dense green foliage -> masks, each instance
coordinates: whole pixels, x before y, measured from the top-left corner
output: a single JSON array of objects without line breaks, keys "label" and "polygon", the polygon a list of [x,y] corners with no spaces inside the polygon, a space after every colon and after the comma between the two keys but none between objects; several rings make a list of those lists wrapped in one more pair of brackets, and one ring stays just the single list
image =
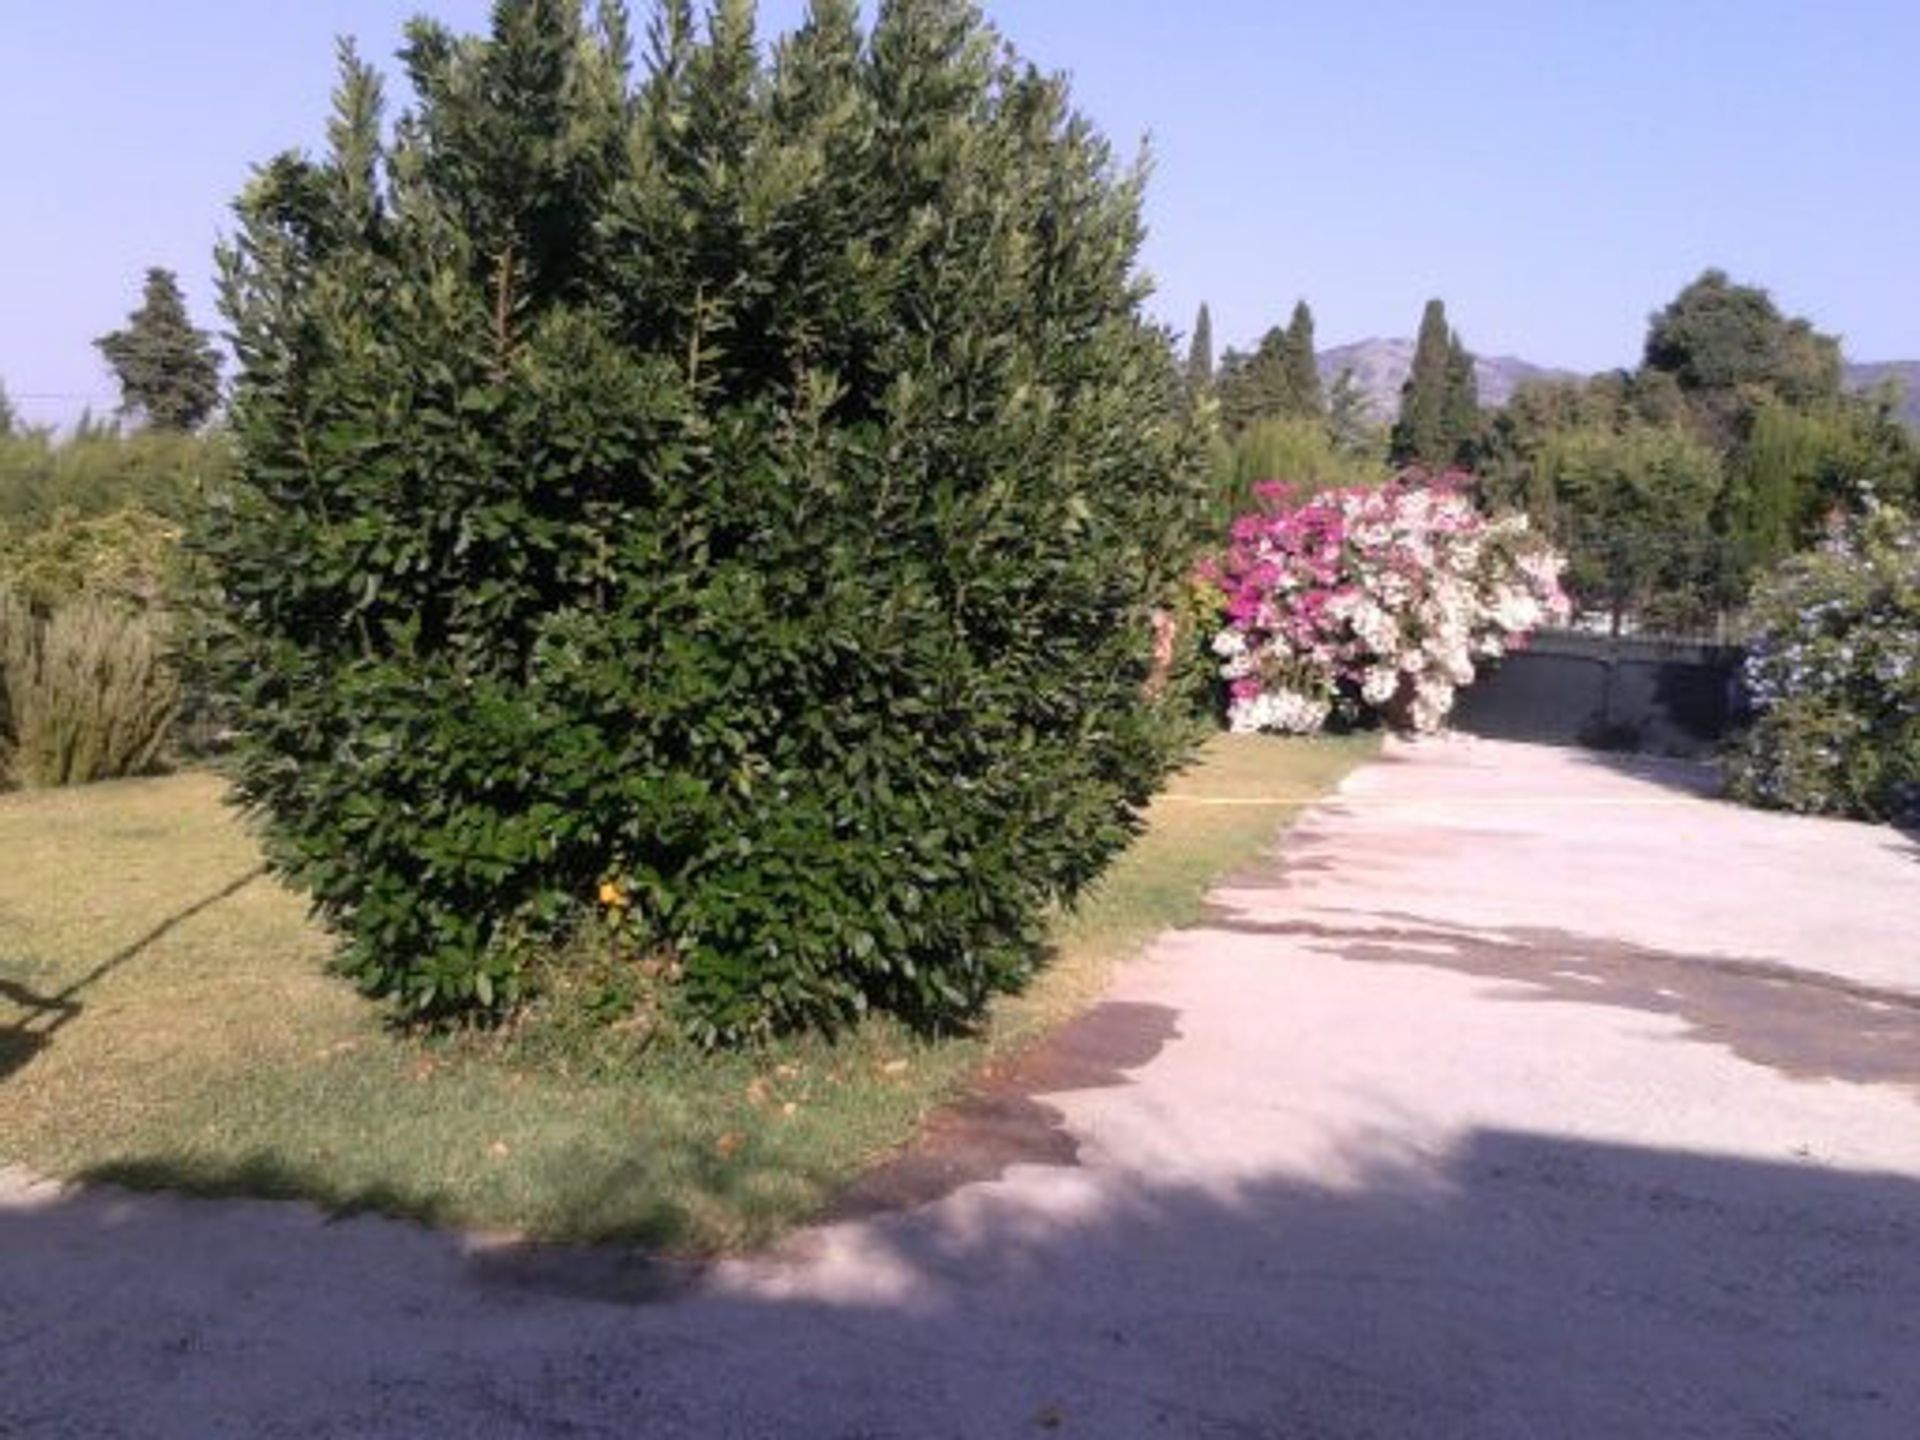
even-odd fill
[{"label": "dense green foliage", "polygon": [[1222,360],[1217,385],[1221,421],[1229,434],[1236,434],[1264,421],[1308,419],[1324,416],[1325,407],[1314,348],[1313,318],[1303,300],[1297,303],[1287,326],[1269,328],[1251,354],[1229,350]]},{"label": "dense green foliage", "polygon": [[1471,466],[1475,457],[1475,437],[1481,424],[1472,356],[1449,325],[1443,302],[1435,298],[1426,303],[1418,333],[1410,374],[1402,389],[1400,412],[1390,440],[1391,460],[1399,466],[1417,466],[1436,471]]},{"label": "dense green foliage", "polygon": [[163,608],[176,570],[182,531],[177,523],[137,506],[88,517],[63,509],[45,526],[12,532],[0,526],[0,583],[9,584],[20,598],[44,612],[82,597],[116,602],[126,608],[143,610]]},{"label": "dense green foliage", "polygon": [[1920,523],[1895,509],[1880,509],[1817,549],[1788,561],[1756,591],[1747,678],[1758,716],[1735,754],[1731,776],[1734,794],[1753,803],[1799,811],[1881,819],[1920,814]]},{"label": "dense green foliage", "polygon": [[1830,399],[1839,394],[1842,368],[1838,341],[1814,330],[1808,320],[1784,317],[1765,290],[1733,283],[1722,270],[1708,269],[1651,318],[1645,346],[1644,368],[1674,376],[1682,391],[1704,406],[1724,413],[1724,405],[1754,392],[1766,393],[1795,406]]},{"label": "dense green foliage", "polygon": [[1141,806],[1184,744],[1182,719],[1148,698],[1152,606],[1176,586],[1192,553],[1205,484],[1166,336],[1141,321],[1139,182],[1069,107],[1062,83],[1019,66],[961,0],[892,0],[863,38],[854,0],[814,0],[806,24],[762,62],[746,0],[717,4],[703,33],[683,2],[662,6],[637,85],[620,8],[588,25],[574,0],[501,0],[486,40],[415,22],[404,57],[419,108],[384,135],[376,79],[348,53],[326,159],[275,159],[243,198],[224,289],[241,365],[232,408],[239,477],[208,542],[226,604],[212,667],[240,725],[238,792],[262,817],[272,858],[340,931],[348,971],[416,1016],[508,1006],[523,992],[527,954],[599,897],[629,953],[657,964],[673,1018],[704,1042],[843,1023],[876,1006],[931,1024],[961,1019],[1032,972],[1047,906],[1078,891],[1132,835]]},{"label": "dense green foliage", "polygon": [[1741,574],[1758,574],[1808,545],[1824,533],[1835,514],[1859,513],[1873,499],[1905,505],[1920,497],[1920,450],[1884,404],[1869,399],[1835,396],[1800,406],[1767,395],[1756,398],[1745,418],[1740,442],[1729,456],[1726,493],[1719,518],[1735,565]]},{"label": "dense green foliage", "polygon": [[122,391],[122,413],[143,418],[153,429],[193,432],[211,417],[220,400],[219,362],[210,337],[192,325],[175,275],[158,267],[146,271],[142,303],[131,315],[126,326],[94,342],[116,376]]},{"label": "dense green foliage", "polygon": [[1267,418],[1229,437],[1215,437],[1208,463],[1215,533],[1223,533],[1234,518],[1258,507],[1255,487],[1276,480],[1286,484],[1294,494],[1303,497],[1330,488],[1384,484],[1392,476],[1378,448],[1356,451],[1339,446],[1326,423],[1310,419]]},{"label": "dense green foliage", "polygon": [[1721,488],[1720,464],[1713,452],[1684,431],[1629,421],[1619,426],[1591,425],[1557,431],[1545,437],[1535,457],[1532,477],[1540,497],[1529,509],[1570,559],[1564,584],[1588,609],[1607,614],[1617,628],[1629,615],[1651,628],[1690,633],[1712,623],[1713,609],[1700,598],[1713,596],[1722,557],[1709,523]]},{"label": "dense green foliage", "polygon": [[108,427],[86,426],[62,439],[46,431],[29,431],[0,438],[0,531],[21,535],[54,523],[62,513],[84,520],[128,509],[137,509],[182,524],[198,512],[204,495],[223,481],[230,458],[225,437],[216,431],[200,436],[149,430],[126,435]]},{"label": "dense green foliage", "polygon": [[1804,321],[1782,316],[1765,293],[1710,270],[1652,318],[1645,363],[1638,371],[1524,385],[1482,429],[1480,490],[1488,509],[1526,508],[1570,556],[1569,587],[1582,609],[1644,626],[1686,630],[1718,628],[1742,605],[1755,578],[1824,535],[1833,517],[1861,514],[1875,502],[1909,505],[1920,496],[1920,451],[1885,397],[1840,393],[1838,348]]}]

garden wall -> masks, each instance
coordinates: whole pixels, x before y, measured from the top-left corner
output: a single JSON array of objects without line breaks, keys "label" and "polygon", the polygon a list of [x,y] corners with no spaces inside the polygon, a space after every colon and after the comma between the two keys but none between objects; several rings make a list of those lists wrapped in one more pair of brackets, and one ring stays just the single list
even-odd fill
[{"label": "garden wall", "polygon": [[1739,647],[1657,637],[1609,637],[1576,632],[1542,632],[1524,649],[1483,670],[1478,680],[1461,692],[1452,722],[1458,729],[1485,737],[1696,758],[1714,752],[1740,720],[1739,669],[1743,654]]}]

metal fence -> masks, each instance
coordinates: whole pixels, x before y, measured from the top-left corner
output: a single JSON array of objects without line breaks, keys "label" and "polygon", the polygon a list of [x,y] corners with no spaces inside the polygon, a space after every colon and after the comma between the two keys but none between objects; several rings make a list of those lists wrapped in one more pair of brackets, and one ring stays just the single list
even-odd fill
[{"label": "metal fence", "polygon": [[1699,757],[1713,753],[1742,719],[1739,671],[1743,653],[1739,646],[1644,635],[1618,637],[1567,631],[1537,633],[1528,647],[1489,667],[1461,695],[1452,720],[1457,728],[1479,736],[1661,755]]}]

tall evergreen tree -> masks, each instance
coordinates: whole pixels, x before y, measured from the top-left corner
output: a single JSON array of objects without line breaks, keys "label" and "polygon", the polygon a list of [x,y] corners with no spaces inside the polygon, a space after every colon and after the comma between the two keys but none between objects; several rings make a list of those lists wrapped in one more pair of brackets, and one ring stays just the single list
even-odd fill
[{"label": "tall evergreen tree", "polygon": [[1223,421],[1230,431],[1240,431],[1261,420],[1286,414],[1288,390],[1287,339],[1283,328],[1269,328],[1251,354],[1229,350],[1221,365],[1217,388]]},{"label": "tall evergreen tree", "polygon": [[1203,302],[1198,309],[1187,358],[1185,375],[1188,392],[1195,398],[1208,394],[1213,387],[1214,367],[1212,328],[1209,306]]},{"label": "tall evergreen tree", "polygon": [[1427,301],[1420,326],[1411,371],[1402,388],[1400,412],[1392,436],[1392,458],[1398,464],[1444,465],[1448,460],[1447,423],[1450,360],[1454,338],[1449,329],[1443,302],[1437,298]]},{"label": "tall evergreen tree", "polygon": [[1317,367],[1311,311],[1303,301],[1296,304],[1287,327],[1270,327],[1250,356],[1230,350],[1223,361],[1217,389],[1221,402],[1223,419],[1230,430],[1239,431],[1265,419],[1320,418],[1326,409]]},{"label": "tall evergreen tree", "polygon": [[209,334],[192,326],[176,277],[170,270],[154,266],[146,272],[142,303],[130,316],[126,327],[94,341],[115,374],[122,391],[122,414],[140,415],[156,430],[195,431],[211,416],[220,399],[219,361]]},{"label": "tall evergreen tree", "polygon": [[1455,331],[1449,338],[1445,400],[1443,407],[1444,445],[1451,448],[1446,464],[1468,467],[1472,465],[1480,417],[1474,359]]},{"label": "tall evergreen tree", "polygon": [[1286,333],[1286,413],[1303,418],[1323,415],[1325,407],[1316,354],[1312,311],[1303,299],[1296,303]]},{"label": "tall evergreen tree", "polygon": [[12,434],[18,423],[17,413],[5,388],[4,382],[0,382],[0,438],[6,438]]}]

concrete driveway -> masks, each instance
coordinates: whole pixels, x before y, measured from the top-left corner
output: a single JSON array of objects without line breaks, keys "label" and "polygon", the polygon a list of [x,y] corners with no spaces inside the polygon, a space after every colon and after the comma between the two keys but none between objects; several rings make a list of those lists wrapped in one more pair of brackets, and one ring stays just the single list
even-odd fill
[{"label": "concrete driveway", "polygon": [[9,1188],[0,1200],[0,1434],[11,1436],[1084,1436],[1493,1437],[1764,1436],[1913,1440],[1920,1417],[1920,851],[1886,829],[1758,815],[1700,799],[1687,768],[1621,769],[1578,754],[1471,740],[1394,747],[1297,828],[1271,862],[1218,892],[1217,914],[1125,971],[1108,1002],[987,1092],[938,1120],[924,1145],[849,1195],[843,1220],[799,1235],[777,1253],[688,1275],[615,1253],[528,1250],[363,1218],[332,1224],[302,1206]]}]

